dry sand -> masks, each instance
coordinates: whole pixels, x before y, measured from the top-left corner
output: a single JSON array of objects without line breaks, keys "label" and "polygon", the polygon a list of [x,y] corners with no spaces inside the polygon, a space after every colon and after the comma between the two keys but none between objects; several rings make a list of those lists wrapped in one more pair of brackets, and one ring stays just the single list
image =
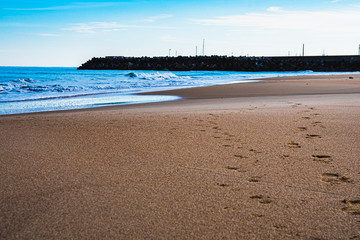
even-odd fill
[{"label": "dry sand", "polygon": [[221,239],[360,239],[360,74],[339,76],[299,77],[275,79],[259,82],[170,91],[162,94],[177,94],[188,99],[179,101],[81,110],[4,116],[0,117],[0,239]]}]

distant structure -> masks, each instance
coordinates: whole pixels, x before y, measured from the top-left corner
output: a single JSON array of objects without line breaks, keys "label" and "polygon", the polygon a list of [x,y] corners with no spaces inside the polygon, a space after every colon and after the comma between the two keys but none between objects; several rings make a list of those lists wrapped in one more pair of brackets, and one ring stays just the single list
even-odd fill
[{"label": "distant structure", "polygon": [[196,52],[195,56],[197,56],[197,45],[196,48]]},{"label": "distant structure", "polygon": [[169,49],[169,58],[171,55],[171,49]]},{"label": "distant structure", "polygon": [[360,43],[359,46],[358,55],[360,55]]},{"label": "distant structure", "polygon": [[202,56],[204,56],[204,52],[205,44],[205,39],[203,39],[203,45],[202,52]]},{"label": "distant structure", "polygon": [[302,56],[304,56],[305,50],[305,45],[303,44],[302,52]]},{"label": "distant structure", "polygon": [[321,72],[335,72],[360,71],[360,55],[330,56],[300,56],[300,53],[298,57],[249,57],[241,56],[237,57],[217,56],[196,56],[189,57],[185,56],[169,57],[135,57],[113,56],[109,56],[101,58],[93,58],[80,66],[78,69],[110,70],[156,70],[179,71],[193,71],[197,70],[222,71],[248,71],[252,72],[267,71],[304,71],[309,70]]}]

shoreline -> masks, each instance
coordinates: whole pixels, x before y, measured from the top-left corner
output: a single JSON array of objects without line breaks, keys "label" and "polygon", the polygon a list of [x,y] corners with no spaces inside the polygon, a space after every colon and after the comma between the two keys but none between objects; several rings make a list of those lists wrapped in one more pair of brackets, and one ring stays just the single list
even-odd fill
[{"label": "shoreline", "polygon": [[[76,105],[71,109],[71,101],[76,101],[77,98],[73,98],[73,96],[53,97],[45,98],[39,101],[34,100],[34,104],[32,101],[16,101],[5,103],[2,115],[11,115],[24,113],[41,112],[48,112],[69,110],[84,109],[110,106],[115,105],[113,106],[132,104],[136,104],[149,103],[159,101],[172,101],[169,99],[160,100],[163,98],[172,98],[173,95],[177,99],[177,93],[176,91],[170,94],[164,92],[172,90],[167,89],[163,90],[155,90],[153,89],[146,92],[142,91],[128,95],[123,95],[120,93],[108,93],[86,94],[82,97],[86,97],[93,96],[100,99],[94,99],[94,104],[83,104],[80,106]],[[247,83],[254,83],[251,81],[259,81],[261,82],[265,81],[269,82],[270,81],[274,82],[274,78],[269,77],[265,78],[253,78]],[[338,76],[341,77],[359,75],[358,71],[351,73],[334,73],[336,78]],[[333,76],[328,74],[322,75],[314,75],[306,75],[304,77],[312,78],[311,76],[315,78]],[[230,83],[228,79],[228,83],[211,85],[215,86],[232,84],[236,85],[239,90],[244,93],[244,89],[240,89],[236,82]],[[243,85],[247,82],[240,81],[239,83],[247,90],[250,85]],[[302,79],[301,75],[290,76],[294,79]],[[59,101],[59,106],[57,102],[52,103],[58,107],[51,107],[50,101]],[[263,95],[278,95],[278,93],[269,93],[260,94]],[[159,94],[163,93],[163,95],[158,96],[154,96],[153,92],[159,92]],[[13,111],[10,105],[14,103],[18,103],[18,105],[13,106]],[[237,97],[242,95],[236,92],[233,96]],[[181,88],[174,88],[173,90],[179,90],[181,95]],[[304,93],[307,94],[315,94],[319,91],[313,91],[313,93]],[[22,108],[27,109],[28,107],[28,111],[21,111]],[[293,94],[301,94],[301,92],[290,93]],[[141,97],[150,98],[152,99],[141,99]],[[286,89],[285,84],[283,84],[282,88]],[[63,100],[70,99],[68,103]],[[197,87],[189,87],[192,88],[199,88]],[[335,87],[335,92],[338,90]],[[217,97],[222,97],[221,94]],[[274,84],[270,85],[274,87]],[[203,96],[204,98],[209,96]],[[201,93],[200,95],[205,95]],[[5,104],[10,104],[9,106]],[[289,76],[285,76],[285,78]]]},{"label": "shoreline", "polygon": [[105,238],[109,239],[130,238],[173,238],[192,239],[196,238],[269,239],[346,239],[359,237],[360,217],[360,142],[360,74],[273,78],[262,82],[233,84],[155,92],[150,94],[177,94],[185,99],[176,101],[100,107],[96,108],[22,114],[0,116],[0,180],[2,184],[0,198],[0,238],[9,239],[42,238]]},{"label": "shoreline", "polygon": [[[284,96],[309,95],[338,94],[343,94],[360,93],[358,80],[360,80],[360,73],[353,73],[355,74],[325,75],[295,76],[290,76],[268,78],[252,79],[258,82],[244,82],[224,84],[200,87],[185,88],[169,90],[145,92],[133,94],[140,96],[154,95],[167,96],[175,96],[181,98],[177,100],[144,103],[122,104],[110,104],[107,106],[73,109],[23,113],[0,115],[0,117],[33,114],[39,114],[84,111],[91,111],[122,108],[130,108],[145,105],[160,104],[169,102],[170,103],[192,99],[238,98],[249,97]],[[308,85],[308,82],[316,80],[312,85]],[[257,89],[269,88],[266,91]],[[338,89],[341,84],[342,88]]]}]

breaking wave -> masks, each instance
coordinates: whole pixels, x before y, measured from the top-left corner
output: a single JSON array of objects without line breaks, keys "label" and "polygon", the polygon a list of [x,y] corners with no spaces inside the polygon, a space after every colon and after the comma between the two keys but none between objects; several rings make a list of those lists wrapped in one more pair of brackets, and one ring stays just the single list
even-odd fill
[{"label": "breaking wave", "polygon": [[175,74],[171,72],[165,72],[159,73],[161,72],[149,73],[139,73],[131,72],[124,75],[130,78],[135,78],[145,80],[154,80],[158,81],[163,80],[167,80],[184,79],[191,79],[191,77],[187,76],[178,76]]}]

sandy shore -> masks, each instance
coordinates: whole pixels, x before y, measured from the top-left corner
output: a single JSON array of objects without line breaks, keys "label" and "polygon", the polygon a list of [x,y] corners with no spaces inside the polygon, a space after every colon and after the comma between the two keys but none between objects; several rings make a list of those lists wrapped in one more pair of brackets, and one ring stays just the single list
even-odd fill
[{"label": "sandy shore", "polygon": [[4,116],[0,116],[0,239],[221,239],[360,239],[360,74],[335,76],[299,77],[272,79],[262,82],[237,84],[161,92],[182,96],[185,100],[171,102],[109,107],[94,109]]}]

